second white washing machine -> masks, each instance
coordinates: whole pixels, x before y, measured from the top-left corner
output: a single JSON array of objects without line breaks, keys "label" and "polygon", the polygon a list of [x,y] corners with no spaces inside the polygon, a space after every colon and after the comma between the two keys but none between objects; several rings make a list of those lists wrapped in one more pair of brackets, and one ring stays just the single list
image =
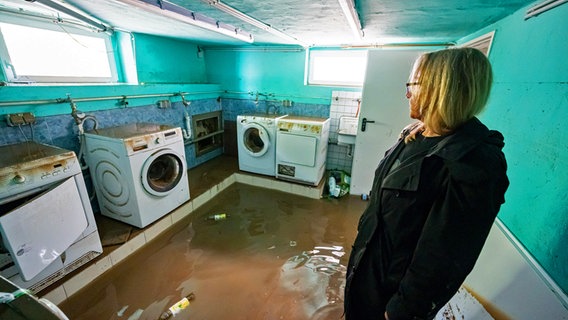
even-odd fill
[{"label": "second white washing machine", "polygon": [[275,177],[276,129],[276,120],[285,116],[282,115],[256,113],[240,115],[237,118],[237,136],[238,150],[239,170],[271,176]]},{"label": "second white washing machine", "polygon": [[86,152],[85,156],[95,188],[100,209],[102,214],[140,228],[145,227],[173,210],[190,199],[188,178],[183,139],[181,129],[164,125],[145,123],[136,123],[127,125],[93,130],[85,133]]}]

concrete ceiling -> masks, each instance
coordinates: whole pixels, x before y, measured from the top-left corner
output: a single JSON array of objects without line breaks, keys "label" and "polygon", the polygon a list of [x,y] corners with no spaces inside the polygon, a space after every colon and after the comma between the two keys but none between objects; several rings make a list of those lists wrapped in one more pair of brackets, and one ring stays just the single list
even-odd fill
[{"label": "concrete ceiling", "polygon": [[[416,1],[384,0],[355,0],[356,7],[364,32],[363,39],[357,39],[351,30],[337,0],[226,0],[221,2],[250,16],[298,40],[302,43],[311,46],[362,45],[378,45],[388,43],[436,43],[453,42],[511,14],[517,10],[534,2],[534,0],[438,0]],[[115,28],[132,32],[179,38],[210,45],[283,45],[294,44],[291,40],[274,35],[234,17],[210,5],[215,0],[169,0],[169,2],[191,11],[243,30],[254,35],[254,42],[249,44],[215,32],[200,28],[165,15],[158,10],[150,11],[132,4],[136,2],[145,4],[138,0],[66,0],[65,2],[80,9]]]}]

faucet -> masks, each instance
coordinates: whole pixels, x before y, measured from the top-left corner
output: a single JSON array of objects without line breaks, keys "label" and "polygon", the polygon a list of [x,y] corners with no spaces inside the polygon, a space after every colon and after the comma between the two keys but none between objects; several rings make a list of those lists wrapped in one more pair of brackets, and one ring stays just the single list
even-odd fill
[{"label": "faucet", "polygon": [[83,121],[86,116],[85,114],[77,109],[77,105],[69,96],[69,99],[72,111],[71,114],[75,121],[77,125],[80,125]]},{"label": "faucet", "polygon": [[[272,104],[267,102],[266,113],[267,114],[277,114],[279,110],[278,106],[272,103]],[[270,112],[271,108],[273,111],[273,113]]]}]

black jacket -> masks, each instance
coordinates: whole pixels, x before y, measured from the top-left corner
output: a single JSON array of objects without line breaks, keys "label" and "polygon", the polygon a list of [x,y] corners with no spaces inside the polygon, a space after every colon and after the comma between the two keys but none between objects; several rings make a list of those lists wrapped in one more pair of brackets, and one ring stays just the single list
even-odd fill
[{"label": "black jacket", "polygon": [[504,138],[498,131],[490,131],[477,118],[473,118],[429,149],[405,160],[389,172],[391,167],[404,147],[403,137],[388,151],[376,170],[369,203],[359,222],[357,238],[354,243],[349,261],[345,294],[345,312],[347,320],[372,319],[382,319],[386,308],[390,320],[423,319],[432,319],[440,308],[454,295],[474,265],[504,198],[509,182],[506,175],[506,162],[502,151]]}]

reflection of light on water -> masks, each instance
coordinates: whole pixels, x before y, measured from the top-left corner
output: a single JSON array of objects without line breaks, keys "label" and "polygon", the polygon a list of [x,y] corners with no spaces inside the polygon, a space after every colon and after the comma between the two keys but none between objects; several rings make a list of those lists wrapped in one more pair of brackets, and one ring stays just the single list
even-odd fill
[{"label": "reflection of light on water", "polygon": [[288,259],[282,267],[281,282],[282,286],[291,291],[302,291],[309,299],[309,303],[306,298],[305,305],[306,311],[311,310],[307,314],[312,314],[317,310],[331,304],[338,304],[343,302],[343,290],[345,283],[346,266],[342,265],[339,258],[346,254],[342,246],[318,246],[310,251],[304,251],[299,254]]},{"label": "reflection of light on water", "polygon": [[304,251],[298,255],[292,257],[288,259],[283,268],[283,270],[290,268],[296,269],[304,266],[316,272],[322,272],[328,275],[332,275],[338,272],[345,271],[345,266],[341,265],[340,261],[337,257],[342,257],[345,253],[342,246],[325,247],[319,246],[314,248],[314,250],[308,251]]}]

